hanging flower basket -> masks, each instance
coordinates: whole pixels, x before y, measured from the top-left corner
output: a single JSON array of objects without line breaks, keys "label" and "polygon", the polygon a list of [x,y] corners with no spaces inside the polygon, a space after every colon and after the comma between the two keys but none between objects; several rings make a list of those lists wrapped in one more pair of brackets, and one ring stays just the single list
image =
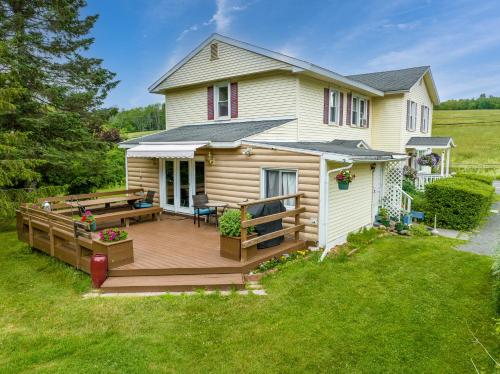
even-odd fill
[{"label": "hanging flower basket", "polygon": [[336,178],[338,185],[339,190],[348,190],[349,186],[349,185],[353,180],[355,177],[354,173],[353,175],[349,170],[343,170],[337,174]]}]

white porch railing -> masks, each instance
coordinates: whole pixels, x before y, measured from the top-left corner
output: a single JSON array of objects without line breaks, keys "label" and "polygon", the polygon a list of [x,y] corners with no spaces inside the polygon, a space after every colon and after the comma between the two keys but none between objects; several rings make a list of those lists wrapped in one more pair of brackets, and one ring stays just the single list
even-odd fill
[{"label": "white porch railing", "polygon": [[401,189],[402,193],[402,210],[407,213],[411,212],[413,197],[412,197],[407,193],[405,191]]},{"label": "white porch railing", "polygon": [[438,174],[430,174],[418,173],[415,181],[415,185],[416,189],[421,191],[425,189],[425,185],[426,185],[440,179],[449,177],[449,176]]}]

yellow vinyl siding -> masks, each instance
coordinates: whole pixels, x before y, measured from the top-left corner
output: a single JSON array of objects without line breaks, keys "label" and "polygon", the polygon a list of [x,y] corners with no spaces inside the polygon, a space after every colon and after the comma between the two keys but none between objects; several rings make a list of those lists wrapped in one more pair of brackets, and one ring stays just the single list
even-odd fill
[{"label": "yellow vinyl siding", "polygon": [[[410,138],[414,136],[422,137],[427,136],[431,136],[432,130],[432,121],[433,105],[430,97],[428,91],[425,81],[421,79],[421,80],[412,87],[409,92],[404,94],[404,123],[402,135],[402,146],[404,147]],[[406,102],[408,99],[417,103],[417,114],[416,131],[406,131]],[[421,106],[423,105],[429,107],[429,130],[427,133],[423,133],[420,131],[421,119]]]},{"label": "yellow vinyl siding", "polygon": [[[297,79],[291,74],[275,74],[273,75],[256,76],[238,80],[238,118],[232,119],[234,121],[291,116],[296,116],[297,97],[295,88]],[[189,124],[204,124],[217,121],[207,121],[207,86],[198,86],[170,91],[165,95],[166,109],[166,118],[167,130]]]},{"label": "yellow vinyl siding", "polygon": [[[243,148],[231,149],[214,149],[210,150],[215,161],[213,165],[206,164],[206,192],[210,199],[227,202],[235,208],[240,201],[261,199],[261,172],[263,168],[273,168],[294,169],[298,170],[298,191],[306,193],[301,201],[301,205],[306,207],[306,211],[302,216],[302,221],[306,226],[305,232],[301,234],[301,238],[312,241],[318,241],[317,225],[311,223],[312,218],[317,221],[319,214],[319,156],[307,155],[291,152],[254,147],[252,156],[243,155]],[[200,150],[197,154],[205,154],[207,150]]]},{"label": "yellow vinyl siding", "polygon": [[[344,241],[346,235],[372,223],[372,172],[369,164],[355,164],[350,171],[356,175],[354,180],[350,185],[348,190],[339,190],[335,177],[336,173],[334,172],[330,174],[329,183],[327,237],[327,243],[337,240],[341,242]],[[342,165],[332,163],[328,165],[330,170],[342,166]]]},{"label": "yellow vinyl siding", "polygon": [[[307,77],[301,77],[300,80],[298,112],[299,130],[299,139],[302,141],[327,141],[335,139],[358,140],[363,140],[369,144],[371,143],[371,135],[372,119],[370,118],[370,129],[357,128],[346,125],[347,107],[347,92],[340,89],[337,90],[344,93],[343,108],[343,126],[338,126],[328,125],[323,123],[324,100],[324,88],[330,87],[330,83]],[[373,109],[370,107],[370,117],[372,116]]]},{"label": "yellow vinyl siding", "polygon": [[158,88],[159,90],[164,89],[195,84],[224,79],[267,71],[282,69],[291,69],[291,65],[258,54],[238,47],[229,45],[222,42],[218,42],[219,54],[219,58],[214,60],[210,60],[210,45],[206,46],[164,81]]},{"label": "yellow vinyl siding", "polygon": [[298,140],[297,136],[298,132],[297,125],[297,121],[293,120],[283,125],[275,127],[271,129],[249,137],[245,140],[256,141],[288,141],[292,142]]},{"label": "yellow vinyl siding", "polygon": [[144,188],[145,193],[149,190],[154,190],[156,193],[154,199],[155,206],[159,204],[159,160],[150,158],[139,158],[131,157],[127,159],[128,185],[128,189],[139,188]]},{"label": "yellow vinyl siding", "polygon": [[401,152],[405,151],[401,148],[402,138],[402,128],[406,126],[405,118],[406,110],[406,101],[403,100],[404,94],[399,94],[395,95],[390,95],[380,98],[373,99],[373,112],[371,125],[372,127],[372,141],[371,145],[375,149],[393,152]]}]

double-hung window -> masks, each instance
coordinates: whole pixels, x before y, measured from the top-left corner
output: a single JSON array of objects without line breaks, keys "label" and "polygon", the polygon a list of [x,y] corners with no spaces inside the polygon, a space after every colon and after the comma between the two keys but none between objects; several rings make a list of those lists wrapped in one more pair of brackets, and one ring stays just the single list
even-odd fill
[{"label": "double-hung window", "polygon": [[[275,169],[263,169],[263,194],[265,198],[268,198],[277,196],[293,194],[297,193],[297,170]],[[294,198],[283,201],[286,208],[294,208]]]},{"label": "double-hung window", "polygon": [[410,109],[408,121],[408,130],[410,131],[414,131],[416,130],[417,116],[417,103],[412,101],[410,101],[410,104],[409,109]]},{"label": "double-hung window", "polygon": [[335,90],[330,90],[329,105],[329,123],[331,124],[338,125],[339,123],[339,92]]},{"label": "double-hung window", "polygon": [[223,83],[215,86],[215,112],[216,118],[222,119],[229,118],[230,108],[230,87],[229,83]]},{"label": "double-hung window", "polygon": [[422,106],[422,114],[421,125],[421,129],[420,129],[422,133],[426,133],[428,132],[429,124],[429,107],[425,106]]},{"label": "double-hung window", "polygon": [[368,125],[367,119],[368,113],[368,103],[366,99],[356,96],[352,96],[351,115],[351,125],[357,127],[366,128]]}]

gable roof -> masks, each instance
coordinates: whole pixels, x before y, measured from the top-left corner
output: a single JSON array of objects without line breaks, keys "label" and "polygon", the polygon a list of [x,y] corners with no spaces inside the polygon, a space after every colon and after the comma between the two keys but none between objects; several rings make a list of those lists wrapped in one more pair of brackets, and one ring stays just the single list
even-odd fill
[{"label": "gable roof", "polygon": [[216,33],[214,33],[178,63],[169,70],[148,88],[149,92],[154,93],[161,93],[159,86],[170,76],[182,66],[212,42],[217,41],[241,48],[267,57],[272,59],[286,63],[294,67],[296,72],[305,71],[315,76],[341,84],[350,88],[359,90],[377,96],[383,96],[383,92],[375,88],[360,82],[348,78],[332,71],[302,60],[263,48],[244,42],[233,39]]},{"label": "gable roof", "polygon": [[351,75],[346,76],[349,78],[373,87],[385,92],[409,90],[430,68],[429,66],[420,66],[422,67],[417,67],[395,70]]},{"label": "gable roof", "polygon": [[143,143],[190,142],[234,142],[284,124],[294,120],[295,119],[282,119],[278,120],[245,121],[239,122],[211,123],[196,125],[187,125],[145,136],[129,140],[119,143],[123,147],[131,146]]},{"label": "gable roof", "polygon": [[406,145],[407,148],[418,147],[435,147],[439,148],[455,147],[452,137],[411,137]]}]

